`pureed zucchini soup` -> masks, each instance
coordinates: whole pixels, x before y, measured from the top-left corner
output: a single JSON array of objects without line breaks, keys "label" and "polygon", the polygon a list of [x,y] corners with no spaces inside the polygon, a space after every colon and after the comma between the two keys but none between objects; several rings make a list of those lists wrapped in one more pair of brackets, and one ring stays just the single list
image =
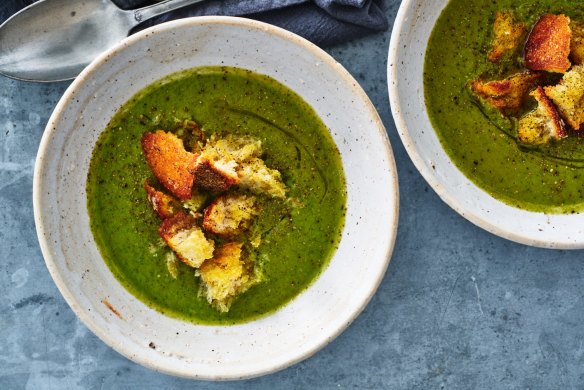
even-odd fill
[{"label": "pureed zucchini soup", "polygon": [[584,44],[584,3],[572,0],[472,0],[451,0],[441,14],[430,37],[425,57],[424,78],[425,100],[431,122],[445,150],[454,163],[470,180],[496,198],[508,204],[522,209],[552,213],[572,213],[584,210],[584,131],[573,127],[580,125],[576,117],[583,115],[582,84],[583,68],[577,65],[583,60],[577,56],[580,38]]},{"label": "pureed zucchini soup", "polygon": [[88,205],[91,228],[103,258],[114,275],[133,295],[162,313],[192,322],[208,324],[231,324],[245,322],[273,312],[290,301],[314,281],[329,262],[340,241],[346,209],[346,185],[339,153],[326,127],[311,107],[298,95],[272,78],[241,69],[224,67],[204,67],[173,74],[149,86],[130,99],[116,114],[100,137],[93,153],[87,183]]}]

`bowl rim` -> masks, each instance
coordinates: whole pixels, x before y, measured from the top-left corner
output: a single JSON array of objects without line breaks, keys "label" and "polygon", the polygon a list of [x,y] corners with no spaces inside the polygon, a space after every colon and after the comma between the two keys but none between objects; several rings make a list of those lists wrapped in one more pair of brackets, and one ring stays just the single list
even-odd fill
[{"label": "bowl rim", "polygon": [[[547,249],[562,249],[575,250],[584,248],[584,242],[566,242],[548,241],[535,238],[521,232],[513,231],[487,221],[471,208],[464,206],[453,192],[439,182],[434,174],[424,163],[422,157],[418,151],[410,134],[401,107],[398,89],[397,75],[398,53],[400,45],[400,35],[407,20],[407,11],[414,0],[403,0],[398,10],[391,35],[388,53],[387,68],[387,79],[390,107],[398,133],[407,152],[414,165],[421,175],[437,194],[446,204],[460,215],[475,225],[495,235],[520,244]],[[464,174],[465,180],[485,194],[506,206],[511,207],[495,198],[479,187]],[[548,214],[544,213],[526,210],[521,210],[531,214]],[[424,46],[424,59],[426,48]],[[445,6],[449,2],[445,0]],[[458,167],[454,165],[459,172]]]},{"label": "bowl rim", "polygon": [[[381,119],[373,104],[363,89],[348,71],[330,55],[311,42],[287,30],[265,23],[241,17],[219,16],[197,16],[166,22],[141,31],[126,38],[116,45],[101,54],[85,68],[67,89],[59,101],[49,119],[40,142],[33,174],[33,205],[35,226],[43,258],[51,276],[65,300],[76,315],[93,333],[107,345],[123,356],[134,362],[158,372],[185,378],[203,380],[236,380],[254,378],[282,370],[310,357],[323,348],[347,329],[369,303],[382,281],[391,260],[397,235],[399,215],[399,186],[395,159],[388,135]],[[56,266],[46,237],[43,222],[41,180],[45,167],[41,162],[49,151],[49,141],[56,130],[52,125],[61,115],[77,89],[113,55],[125,50],[125,47],[147,38],[153,32],[160,32],[193,25],[220,25],[247,28],[288,40],[306,50],[336,71],[357,96],[361,98],[366,107],[368,116],[375,120],[378,133],[383,142],[384,152],[392,181],[387,186],[393,200],[391,207],[394,219],[387,224],[392,229],[385,244],[384,260],[378,274],[371,284],[366,297],[359,305],[354,307],[352,314],[343,325],[320,337],[319,341],[312,348],[293,355],[285,363],[262,366],[245,374],[210,376],[185,370],[175,370],[157,366],[155,361],[130,352],[120,339],[112,337],[92,321],[93,311],[89,314],[80,308],[74,295],[67,287]],[[227,325],[205,325],[193,324],[193,326],[225,327]]]}]

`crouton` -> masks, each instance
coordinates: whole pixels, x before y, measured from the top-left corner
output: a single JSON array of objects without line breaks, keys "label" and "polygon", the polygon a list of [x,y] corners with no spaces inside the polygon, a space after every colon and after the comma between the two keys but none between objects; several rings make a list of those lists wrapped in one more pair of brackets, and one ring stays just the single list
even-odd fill
[{"label": "crouton", "polygon": [[508,52],[512,51],[518,47],[522,38],[526,32],[526,28],[524,24],[515,22],[513,15],[509,12],[503,12],[497,11],[493,27],[494,38],[493,40],[492,49],[488,56],[489,61],[494,62],[498,61]]},{"label": "crouton", "polygon": [[180,205],[178,201],[172,197],[162,192],[157,190],[151,186],[148,180],[145,180],[144,187],[147,193],[147,197],[153,208],[156,213],[162,218],[169,218],[176,214],[180,209]]},{"label": "crouton", "polygon": [[208,302],[223,312],[228,312],[232,301],[239,295],[244,292],[256,282],[257,278],[254,277],[252,267],[242,257],[242,243],[233,242],[222,245],[216,249],[213,258],[204,262],[197,272],[203,283],[203,290]]},{"label": "crouton", "polygon": [[219,138],[212,136],[203,149],[197,163],[195,170],[195,186],[215,192],[224,192],[232,186],[237,185],[257,193],[266,193],[274,197],[285,197],[285,187],[281,180],[280,173],[274,169],[267,168],[264,162],[259,158],[262,154],[261,141],[246,137],[238,137],[230,135],[224,138]]},{"label": "crouton", "polygon": [[487,82],[479,80],[475,80],[470,83],[471,90],[479,97],[506,115],[512,115],[517,113],[522,106],[530,89],[534,87],[538,81],[543,78],[543,73],[527,71],[515,74],[503,80],[496,80]]},{"label": "crouton", "polygon": [[580,65],[584,64],[584,24],[571,21],[570,26],[572,31],[571,44],[571,53],[570,53],[572,61],[575,65]]},{"label": "crouton", "polygon": [[186,264],[194,268],[198,268],[204,261],[213,257],[214,243],[212,240],[207,240],[200,228],[196,226],[194,217],[181,210],[174,216],[163,221],[160,227],[159,232],[160,236],[164,239],[170,248],[174,251],[178,258]]},{"label": "crouton", "polygon": [[235,170],[236,164],[234,161],[228,161],[220,160],[214,161],[202,155],[197,161],[194,171],[194,183],[199,188],[215,192],[222,192],[227,191],[230,187],[239,183],[239,178]]},{"label": "crouton", "polygon": [[146,132],[142,138],[142,148],[148,164],[156,178],[174,195],[181,200],[185,200],[190,198],[194,180],[194,176],[193,172],[196,164],[197,156],[185,150],[182,140],[175,135],[171,133],[159,130],[154,133]]},{"label": "crouton", "polygon": [[249,190],[255,193],[264,193],[276,198],[284,198],[286,189],[281,179],[280,173],[278,170],[269,168],[265,165],[264,161],[258,158],[254,158],[242,165],[238,172],[241,187]]},{"label": "crouton", "polygon": [[194,191],[193,196],[188,200],[182,203],[183,207],[189,211],[193,215],[199,215],[208,199],[208,195],[200,192]]},{"label": "crouton", "polygon": [[526,67],[532,70],[539,70],[558,73],[564,73],[570,68],[571,64],[569,59],[571,35],[570,22],[570,18],[564,15],[545,14],[537,21],[529,35],[525,45],[524,56]]},{"label": "crouton", "polygon": [[536,109],[522,117],[518,123],[518,137],[520,141],[526,144],[539,145],[548,143],[552,139],[558,139],[565,138],[567,134],[564,124],[559,115],[555,107],[547,96],[543,88],[540,86],[530,94],[537,100],[538,104]]},{"label": "crouton", "polygon": [[584,121],[584,65],[579,65],[573,67],[569,72],[565,73],[562,79],[558,85],[546,87],[545,92],[556,105],[563,119],[575,130],[580,130]]},{"label": "crouton", "polygon": [[230,135],[224,138],[218,138],[214,133],[211,137],[203,149],[198,159],[195,171],[195,186],[204,189],[215,192],[224,192],[232,186],[239,183],[239,178],[236,171],[238,164],[253,155],[261,154],[261,143],[246,137],[237,138],[237,137]]},{"label": "crouton", "polygon": [[257,206],[255,197],[246,195],[236,194],[229,194],[217,197],[212,204],[207,207],[204,212],[203,228],[207,231],[225,237],[232,237],[241,234],[249,228],[254,217],[258,215],[259,211]]}]

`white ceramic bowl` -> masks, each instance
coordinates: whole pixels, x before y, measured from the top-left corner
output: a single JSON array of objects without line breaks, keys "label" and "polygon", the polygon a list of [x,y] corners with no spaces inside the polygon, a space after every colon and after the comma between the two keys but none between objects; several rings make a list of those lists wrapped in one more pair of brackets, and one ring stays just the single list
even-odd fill
[{"label": "white ceramic bowl", "polygon": [[[43,136],[35,167],[34,184],[34,210],[38,236],[48,269],[64,297],[78,317],[103,341],[125,356],[152,369],[179,376],[217,380],[253,377],[278,370],[310,356],[333,339],[349,325],[368,303],[383,277],[391,256],[397,228],[398,206],[398,189],[394,159],[384,127],[368,97],[344,68],[316,46],[290,32],[265,24],[240,18],[202,17],[170,22],[138,33],[97,58],[72,84],[56,107]],[[142,88],[171,73],[193,67],[221,65],[245,68],[273,77],[301,95],[318,113],[330,131],[340,151],[348,186],[348,212],[340,246],[327,268],[312,286],[275,314],[249,323],[233,326],[201,326],[167,317],[148,307],[125,290],[112,275],[102,259],[90,231],[87,210],[85,186],[91,153],[98,137],[119,107]]]},{"label": "white ceramic bowl", "polygon": [[426,47],[434,25],[449,0],[404,0],[401,4],[393,29],[389,50],[388,67],[388,86],[392,111],[397,128],[403,143],[411,159],[424,178],[447,204],[464,217],[478,226],[492,233],[510,240],[528,245],[548,248],[575,249],[584,248],[584,214],[566,215],[557,215],[526,211],[512,207],[494,198],[474,184],[460,172],[443,149],[431,124],[425,107],[423,79],[423,69]]}]

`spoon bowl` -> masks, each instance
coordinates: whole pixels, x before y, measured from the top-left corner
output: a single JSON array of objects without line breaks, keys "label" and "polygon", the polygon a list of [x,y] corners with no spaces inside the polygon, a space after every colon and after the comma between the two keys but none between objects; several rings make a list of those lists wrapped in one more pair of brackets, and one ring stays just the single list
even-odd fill
[{"label": "spoon bowl", "polygon": [[4,22],[0,27],[0,73],[12,78],[30,81],[52,82],[75,78],[89,63],[101,53],[128,36],[131,29],[144,20],[186,5],[196,3],[203,0],[170,0],[137,10],[124,11],[109,0],[41,0],[25,8]]},{"label": "spoon bowl", "polygon": [[[0,27],[0,72],[10,77],[28,80],[58,81],[74,77],[105,48],[110,47],[127,35],[129,30],[133,25],[130,14],[121,10],[108,0],[51,0],[34,3],[9,19]],[[77,44],[84,41],[83,45]]]}]

